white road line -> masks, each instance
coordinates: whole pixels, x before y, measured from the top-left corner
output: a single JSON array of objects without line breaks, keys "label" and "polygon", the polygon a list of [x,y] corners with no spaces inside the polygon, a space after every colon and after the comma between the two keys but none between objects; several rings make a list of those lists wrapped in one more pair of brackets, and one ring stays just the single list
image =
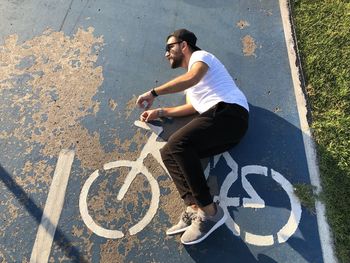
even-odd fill
[{"label": "white road line", "polygon": [[[316,158],[316,152],[309,125],[308,124],[306,115],[307,113],[306,100],[302,90],[302,85],[299,78],[300,74],[299,69],[297,66],[297,55],[295,51],[295,45],[292,32],[292,27],[290,19],[290,10],[288,5],[289,1],[287,0],[279,0],[280,8],[286,44],[291,71],[292,78],[299,116],[302,133],[311,183],[317,187],[317,191],[320,193],[321,189],[319,171]],[[323,259],[325,263],[337,262],[333,249],[333,243],[326,217],[325,216],[325,207],[320,201],[316,201],[316,213],[320,238],[323,254]]]},{"label": "white road line", "polygon": [[62,150],[59,155],[56,167],[51,185],[41,220],[32,252],[30,262],[33,263],[39,263],[48,262],[55,232],[60,217],[64,202],[65,194],[67,186],[71,168],[73,162],[74,156],[74,151],[70,150]]}]

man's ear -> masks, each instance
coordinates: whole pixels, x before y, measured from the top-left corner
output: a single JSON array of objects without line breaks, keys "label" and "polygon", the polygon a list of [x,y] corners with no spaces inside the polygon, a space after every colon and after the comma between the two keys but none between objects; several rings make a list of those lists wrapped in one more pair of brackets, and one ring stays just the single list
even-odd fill
[{"label": "man's ear", "polygon": [[182,50],[186,48],[189,49],[189,46],[187,42],[185,41],[184,40],[181,44],[183,45],[181,49],[182,49]]}]

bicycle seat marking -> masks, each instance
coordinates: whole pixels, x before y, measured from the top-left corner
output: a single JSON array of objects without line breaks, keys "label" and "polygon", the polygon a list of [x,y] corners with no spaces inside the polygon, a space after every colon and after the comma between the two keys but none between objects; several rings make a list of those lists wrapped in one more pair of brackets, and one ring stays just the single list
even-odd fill
[{"label": "bicycle seat marking", "polygon": [[[240,168],[229,153],[227,152],[214,156],[205,170],[206,179],[208,177],[211,169],[215,168],[218,164],[219,160],[223,160],[230,170],[226,176],[221,186],[219,196],[215,196],[213,200],[219,200],[221,205],[228,217],[226,225],[234,235],[239,236],[247,243],[258,246],[270,246],[275,243],[284,243],[294,234],[297,229],[301,219],[301,215],[302,211],[300,202],[294,193],[292,185],[284,176],[270,168],[258,165],[247,165]],[[247,175],[261,176],[272,179],[281,186],[288,196],[290,204],[290,212],[288,220],[281,229],[269,235],[261,235],[242,230],[240,226],[235,222],[227,207],[240,207],[239,197],[228,197],[229,188],[239,179],[239,173],[243,188],[249,196],[242,198],[242,208],[249,208],[260,209],[265,208],[265,201],[261,198],[248,180]],[[104,164],[104,170],[121,167],[127,167],[131,168],[118,194],[117,198],[120,202],[131,186],[134,179],[141,174],[148,180],[151,190],[151,201],[147,212],[139,222],[129,228],[129,235],[134,235],[140,232],[150,223],[157,211],[159,206],[160,191],[158,182],[143,163],[144,159],[151,153],[165,171],[167,171],[162,161],[159,150],[164,146],[165,142],[156,140],[163,130],[161,127],[139,121],[135,121],[135,125],[153,132],[141,151],[139,158],[135,161],[121,160]],[[99,176],[99,171],[95,170],[89,177],[84,184],[80,196],[79,203],[79,207],[82,218],[87,227],[93,232],[101,237],[115,239],[124,237],[124,233],[119,230],[105,228],[97,224],[90,215],[88,210],[87,201],[88,194],[91,186]],[[270,172],[271,176],[267,177]]]}]

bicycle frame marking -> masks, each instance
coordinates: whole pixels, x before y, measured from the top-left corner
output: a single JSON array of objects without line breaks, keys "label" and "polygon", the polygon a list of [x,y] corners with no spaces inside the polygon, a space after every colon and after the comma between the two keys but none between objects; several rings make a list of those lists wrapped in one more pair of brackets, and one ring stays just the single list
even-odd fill
[{"label": "bicycle frame marking", "polygon": [[[298,199],[295,195],[291,183],[279,173],[270,168],[271,178],[279,184],[287,194],[289,198],[291,206],[290,215],[286,224],[274,235],[258,235],[245,231],[241,231],[240,226],[233,220],[227,207],[239,207],[240,201],[239,197],[229,197],[228,194],[230,188],[238,179],[239,166],[228,152],[226,152],[215,156],[204,172],[207,179],[211,169],[216,166],[219,160],[223,158],[230,170],[221,186],[219,196],[214,197],[214,200],[219,200],[224,211],[228,216],[226,225],[234,235],[239,236],[247,243],[258,246],[270,246],[274,244],[275,240],[279,243],[284,243],[294,234],[297,229],[301,219],[301,205]],[[134,235],[143,230],[151,221],[158,210],[160,194],[159,186],[157,181],[144,165],[143,160],[151,153],[166,171],[167,170],[162,161],[159,151],[165,143],[157,141],[158,136],[162,130],[161,128],[155,129],[152,127],[153,132],[141,152],[139,158],[135,161],[121,160],[104,164],[104,170],[107,170],[120,167],[130,167],[131,169],[126,178],[118,194],[117,199],[121,201],[138,174],[143,174],[150,184],[152,195],[149,209],[141,220],[129,229],[129,234]],[[89,214],[87,204],[87,199],[89,190],[94,181],[98,178],[99,174],[98,169],[90,175],[85,183],[81,192],[79,203],[80,212],[83,220],[87,227],[96,234],[102,237],[115,239],[124,237],[124,233],[118,230],[107,229],[97,225]],[[242,198],[242,206],[246,208],[254,208],[258,209],[265,208],[265,202],[258,194],[248,180],[247,175],[252,174],[260,176],[268,177],[269,168],[258,165],[247,165],[241,168],[241,179],[243,188],[250,197],[246,197]],[[148,124],[135,121],[135,125],[149,130]]]}]

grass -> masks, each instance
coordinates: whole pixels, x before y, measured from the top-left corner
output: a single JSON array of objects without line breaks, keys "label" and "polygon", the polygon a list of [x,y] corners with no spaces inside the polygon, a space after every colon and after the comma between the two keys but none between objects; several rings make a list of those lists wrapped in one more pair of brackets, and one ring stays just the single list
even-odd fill
[{"label": "grass", "polygon": [[315,214],[315,202],[317,198],[317,197],[314,192],[315,192],[315,187],[309,184],[296,184],[292,187],[294,187],[294,192],[299,199],[302,205],[305,206],[310,213]]},{"label": "grass", "polygon": [[350,0],[291,0],[293,14],[302,66],[305,78],[306,90],[311,110],[311,125],[316,143],[323,190],[322,197],[326,205],[328,221],[332,229],[336,254],[339,262],[350,262],[350,130]]}]

